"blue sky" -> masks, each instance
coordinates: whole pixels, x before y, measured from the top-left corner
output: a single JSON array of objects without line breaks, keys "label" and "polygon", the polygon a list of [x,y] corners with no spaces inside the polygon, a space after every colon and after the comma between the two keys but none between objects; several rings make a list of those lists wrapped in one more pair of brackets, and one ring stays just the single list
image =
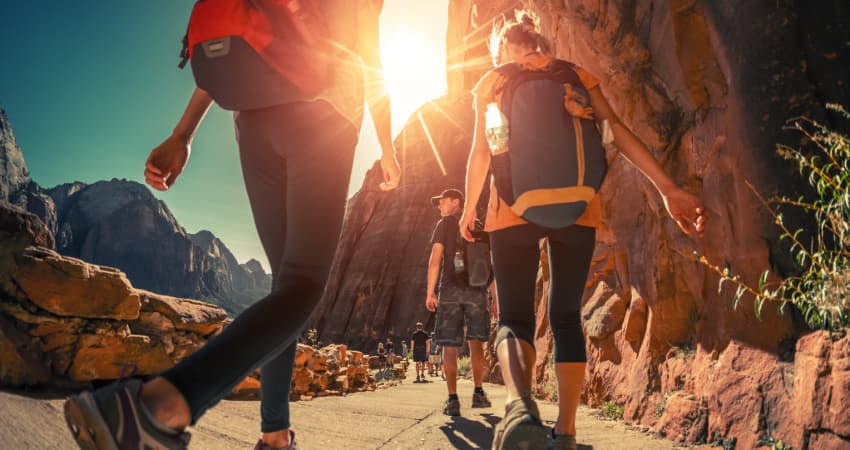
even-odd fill
[{"label": "blue sky", "polygon": [[[45,188],[72,181],[93,182],[121,177],[143,183],[143,164],[150,150],[169,134],[180,115],[194,84],[190,71],[177,68],[181,40],[193,2],[168,0],[130,1],[87,0],[76,2],[53,0],[1,0],[0,5],[0,104],[6,111],[17,140],[22,149],[32,178]],[[221,238],[241,262],[255,257],[268,267],[256,235],[242,180],[230,113],[214,107],[199,130],[188,166],[178,183],[167,193],[153,192],[166,203],[189,233],[207,228]],[[444,65],[445,20],[448,0],[386,0],[382,23],[382,36],[388,45],[383,51],[393,101],[395,133],[415,107],[445,92]],[[363,174],[379,155],[372,125],[366,121],[352,177],[352,195],[362,183]]]}]

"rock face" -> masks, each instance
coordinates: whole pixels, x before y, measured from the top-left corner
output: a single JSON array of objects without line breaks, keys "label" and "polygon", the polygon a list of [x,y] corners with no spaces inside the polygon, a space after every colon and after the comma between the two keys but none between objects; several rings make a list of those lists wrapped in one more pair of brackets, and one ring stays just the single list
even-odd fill
[{"label": "rock face", "polygon": [[205,303],[158,295],[134,289],[121,271],[60,255],[46,246],[52,246],[52,236],[39,219],[14,207],[0,205],[0,235],[4,250],[0,255],[0,353],[0,385],[14,387],[32,385],[67,386],[97,380],[116,379],[131,367],[139,374],[155,374],[165,369],[201,346],[209,336],[221,329],[227,316],[224,310]]},{"label": "rock face", "polygon": [[222,307],[232,314],[237,313],[268,292],[271,278],[262,272],[252,271],[241,266],[222,242],[207,230],[194,235],[187,233],[179,224],[165,204],[155,198],[145,186],[131,181],[113,179],[88,185],[77,183],[61,185],[47,191],[57,206],[59,226],[56,230],[57,252],[97,264],[120,268],[138,287],[179,297],[200,298]]},{"label": "rock face", "polygon": [[24,158],[20,148],[17,144],[13,133],[5,112],[1,107],[0,110],[0,200],[9,200],[11,196],[19,191],[29,184],[30,179]]},{"label": "rock face", "polygon": [[[808,335],[790,313],[782,317],[769,305],[759,321],[749,301],[733,311],[730,291],[717,292],[717,279],[689,257],[696,250],[754,283],[763,268],[786,274],[792,268],[764,210],[746,185],[748,181],[760,192],[802,193],[805,182],[774,153],[777,142],[797,146],[801,137],[781,130],[787,119],[804,114],[846,132],[850,126],[823,107],[826,102],[850,105],[850,35],[848,10],[837,2],[804,3],[788,1],[633,0],[613,2],[581,1],[523,1],[540,16],[544,35],[551,40],[555,54],[595,74],[615,112],[641,139],[679,185],[702,196],[710,225],[703,239],[687,239],[670,220],[654,187],[622,157],[614,156],[602,193],[604,217],[585,291],[583,313],[589,361],[582,398],[591,405],[610,400],[625,406],[625,420],[646,425],[671,439],[686,443],[736,440],[740,448],[753,448],[764,438],[782,439],[795,448],[844,448],[850,446],[850,437],[837,413],[850,388],[846,382],[828,380],[826,373],[842,365],[842,351],[822,335]],[[429,234],[436,217],[426,198],[446,187],[461,187],[472,124],[468,91],[489,66],[486,44],[492,18],[521,5],[516,1],[451,0],[447,40],[449,96],[423,108],[422,115],[449,174],[442,176],[416,114],[396,143],[402,155],[405,176],[399,190],[386,194],[377,192],[378,168],[367,176],[363,190],[351,201],[330,285],[313,321],[325,338],[354,343],[404,333],[412,322],[430,319],[422,307]],[[543,385],[551,343],[546,314],[548,272],[543,268],[538,282],[537,380]]]},{"label": "rock face", "polygon": [[[692,241],[681,234],[666,216],[663,205],[651,185],[621,157],[614,160],[601,193],[605,214],[585,291],[583,315],[589,361],[583,394],[586,403],[613,401],[625,405],[625,420],[647,425],[671,439],[688,444],[736,438],[739,448],[751,448],[768,435],[799,448],[841,448],[850,446],[850,438],[839,419],[831,415],[850,388],[823,381],[822,370],[835,365],[841,354],[823,335],[806,336],[792,318],[766,306],[764,321],[756,319],[750,302],[733,311],[729,292],[716,290],[717,279],[687,258],[695,250],[754,281],[764,267],[781,273],[788,268],[774,231],[745,183],[750,182],[760,191],[798,192],[802,183],[795,181],[793,169],[780,161],[773,150],[778,142],[797,146],[799,137],[781,131],[786,119],[805,114],[846,131],[849,125],[824,111],[824,102],[849,103],[850,93],[845,85],[850,59],[848,12],[836,4],[803,5],[793,2],[751,2],[666,1],[579,2],[530,2],[557,56],[574,62],[598,76],[610,104],[681,186],[700,194],[708,209],[709,227],[704,238]],[[468,62],[485,55],[482,40],[459,37],[487,35],[492,16],[517,6],[517,2],[457,0],[449,7],[460,20],[449,28],[449,54]],[[552,348],[546,316],[538,313],[538,381],[544,382],[546,355]],[[450,75],[450,93],[467,91],[485,68],[470,64]],[[540,292],[548,290],[548,272],[542,269]],[[813,414],[787,415],[808,404]],[[545,311],[546,295],[539,295],[537,312]],[[806,370],[800,367],[802,358],[811,358]],[[832,398],[821,395],[825,389],[834,389]]]},{"label": "rock face", "polygon": [[194,235],[187,233],[178,223],[165,204],[157,200],[145,186],[134,182],[114,179],[89,185],[80,182],[68,183],[46,190],[30,179],[22,152],[16,141],[4,112],[0,109],[0,200],[18,206],[40,218],[55,239],[55,248],[60,254],[102,265],[119,268],[139,287],[180,297],[200,298],[221,306],[234,315],[269,292],[272,279],[255,260],[241,266],[222,242],[207,230]]},{"label": "rock face", "polygon": [[[116,269],[92,264],[62,255],[48,248],[53,246],[52,235],[37,217],[5,202],[0,202],[0,308],[0,387],[82,387],[95,380],[113,380],[124,376],[158,374],[198,349],[229,322],[224,309],[200,301],[173,297],[133,288],[124,274]],[[375,389],[374,380],[369,373],[368,358],[341,345],[332,345],[319,350],[299,344],[292,393],[294,398],[341,394]],[[258,396],[261,381],[255,375],[243,381],[233,392],[238,396]],[[254,262],[246,270],[256,272],[258,263]]]}]

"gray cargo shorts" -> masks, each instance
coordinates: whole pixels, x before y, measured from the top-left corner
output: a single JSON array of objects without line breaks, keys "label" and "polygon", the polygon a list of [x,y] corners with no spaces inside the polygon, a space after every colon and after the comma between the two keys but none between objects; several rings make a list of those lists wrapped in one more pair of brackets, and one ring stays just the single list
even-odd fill
[{"label": "gray cargo shorts", "polygon": [[435,322],[435,340],[437,345],[453,347],[459,347],[463,345],[464,339],[464,324],[466,327],[466,340],[479,340],[485,342],[489,339],[489,323],[488,298],[486,289],[451,285],[441,286]]}]

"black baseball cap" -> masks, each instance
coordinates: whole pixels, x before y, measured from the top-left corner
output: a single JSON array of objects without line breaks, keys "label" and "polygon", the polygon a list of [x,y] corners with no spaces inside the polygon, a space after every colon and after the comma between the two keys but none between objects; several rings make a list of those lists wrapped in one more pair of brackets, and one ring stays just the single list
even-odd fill
[{"label": "black baseball cap", "polygon": [[431,203],[436,206],[439,205],[439,201],[444,198],[451,198],[460,200],[462,205],[464,199],[463,195],[459,190],[455,189],[446,189],[440,194],[431,198]]}]

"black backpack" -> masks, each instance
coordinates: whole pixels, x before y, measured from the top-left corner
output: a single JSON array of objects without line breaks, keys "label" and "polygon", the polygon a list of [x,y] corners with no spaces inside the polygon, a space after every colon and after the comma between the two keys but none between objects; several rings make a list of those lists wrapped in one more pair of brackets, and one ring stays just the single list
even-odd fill
[{"label": "black backpack", "polygon": [[601,135],[594,120],[571,115],[564,106],[568,92],[572,99],[590,107],[590,98],[572,64],[561,60],[556,60],[545,70],[526,70],[514,63],[501,66],[495,70],[506,78],[499,107],[508,124],[508,137],[506,151],[494,152],[491,165],[498,194],[517,215],[530,222],[549,228],[561,228],[572,225],[581,216],[601,185],[607,170],[607,166]]},{"label": "black backpack", "polygon": [[[472,232],[475,241],[469,242],[462,238],[458,232],[458,237],[456,245],[455,264],[457,280],[462,285],[473,287],[487,287],[492,281],[493,275],[488,232],[483,231],[483,224],[476,220],[475,228]],[[461,258],[463,262],[462,266],[457,262],[457,258]]]}]

